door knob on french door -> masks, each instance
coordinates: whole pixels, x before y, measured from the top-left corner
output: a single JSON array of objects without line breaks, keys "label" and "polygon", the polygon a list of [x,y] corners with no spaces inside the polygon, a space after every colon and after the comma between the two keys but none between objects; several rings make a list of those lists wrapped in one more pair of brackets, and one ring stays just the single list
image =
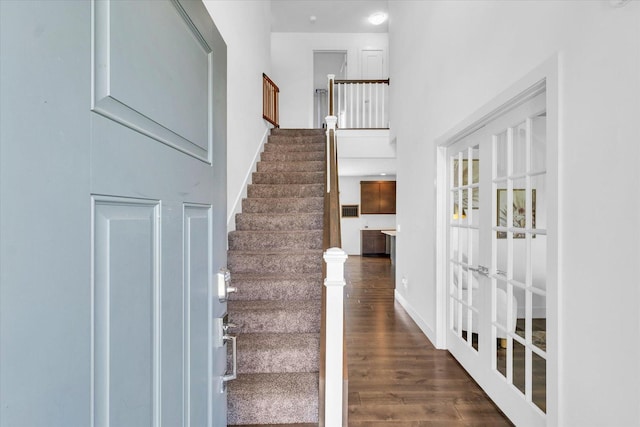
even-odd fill
[{"label": "door knob on french door", "polygon": [[216,276],[217,283],[218,297],[220,302],[226,302],[228,298],[228,294],[237,292],[237,288],[230,286],[231,280],[231,276],[229,270],[223,267],[219,271]]},{"label": "door knob on french door", "polygon": [[480,265],[476,266],[478,267],[470,266],[468,268],[469,270],[477,272],[483,275],[487,275],[489,274],[489,270],[487,267]]}]

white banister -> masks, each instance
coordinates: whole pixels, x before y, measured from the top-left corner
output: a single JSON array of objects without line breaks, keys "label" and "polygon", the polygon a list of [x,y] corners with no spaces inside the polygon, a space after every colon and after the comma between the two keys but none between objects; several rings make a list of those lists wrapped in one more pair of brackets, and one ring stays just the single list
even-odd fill
[{"label": "white banister", "polygon": [[325,427],[339,427],[343,425],[343,380],[344,304],[344,287],[346,283],[344,276],[344,264],[348,256],[341,248],[330,248],[324,253],[323,257],[326,263],[326,277],[324,283],[326,290],[326,327],[325,388]]},{"label": "white banister", "polygon": [[388,108],[388,100],[389,80],[334,80],[335,92],[334,90],[335,108],[334,115],[338,117],[338,127],[342,129],[356,129],[360,128],[375,129],[385,129],[389,127]]}]

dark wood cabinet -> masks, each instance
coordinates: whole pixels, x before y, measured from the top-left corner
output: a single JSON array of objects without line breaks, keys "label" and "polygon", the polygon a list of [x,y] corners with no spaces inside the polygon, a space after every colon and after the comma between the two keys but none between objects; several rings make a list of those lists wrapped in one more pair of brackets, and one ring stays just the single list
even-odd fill
[{"label": "dark wood cabinet", "polygon": [[380,230],[361,230],[361,256],[384,256],[388,255],[386,235]]},{"label": "dark wood cabinet", "polygon": [[361,214],[396,214],[396,181],[361,181]]}]

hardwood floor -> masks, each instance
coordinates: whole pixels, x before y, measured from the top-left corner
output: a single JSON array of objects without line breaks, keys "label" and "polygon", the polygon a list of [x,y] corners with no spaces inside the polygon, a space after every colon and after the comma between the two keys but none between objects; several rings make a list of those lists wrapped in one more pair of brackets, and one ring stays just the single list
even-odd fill
[{"label": "hardwood floor", "polygon": [[368,426],[508,426],[512,425],[480,388],[448,352],[435,349],[418,327],[394,298],[394,273],[389,258],[374,258],[350,256],[345,269],[347,279],[345,311],[349,380],[349,427]]}]

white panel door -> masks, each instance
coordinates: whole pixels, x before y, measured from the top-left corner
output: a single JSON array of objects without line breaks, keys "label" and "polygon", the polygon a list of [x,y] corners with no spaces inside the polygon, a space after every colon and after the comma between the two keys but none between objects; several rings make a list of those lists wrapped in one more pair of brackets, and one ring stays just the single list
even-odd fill
[{"label": "white panel door", "polygon": [[546,103],[544,92],[488,123],[478,130],[457,141],[448,148],[448,190],[447,346],[451,352],[515,423],[525,425],[545,425],[547,374],[547,317],[556,315],[547,311],[547,203],[548,185],[546,167]]},{"label": "white panel door", "polygon": [[1,82],[0,211],[0,402],[0,426],[226,426],[226,397],[221,381],[226,365],[226,348],[213,345],[214,319],[223,317],[227,306],[212,295],[214,273],[226,263],[226,47],[201,1],[126,1],[98,0],[90,1],[0,1]]},{"label": "white panel door", "polygon": [[362,79],[370,79],[377,80],[385,78],[384,59],[384,51],[380,49],[363,49],[361,52],[361,69]]}]

